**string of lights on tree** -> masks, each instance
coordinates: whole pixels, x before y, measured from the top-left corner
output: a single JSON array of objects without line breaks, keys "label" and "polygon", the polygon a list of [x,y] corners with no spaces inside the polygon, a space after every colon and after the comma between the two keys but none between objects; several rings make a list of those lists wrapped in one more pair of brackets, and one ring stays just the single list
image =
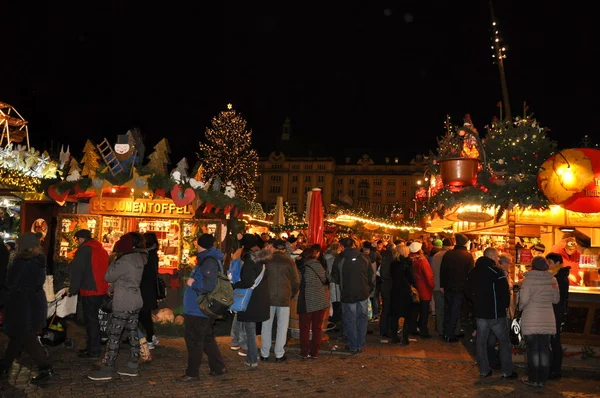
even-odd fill
[{"label": "string of lights on tree", "polygon": [[258,177],[258,162],[259,158],[257,152],[251,148],[251,143],[252,130],[246,130],[246,121],[228,104],[227,109],[212,119],[211,127],[207,127],[205,133],[206,141],[199,144],[200,148],[199,158],[204,168],[205,175],[212,176],[218,176],[222,182],[231,181],[235,187],[237,195],[249,201],[253,201],[257,195],[254,184]]}]

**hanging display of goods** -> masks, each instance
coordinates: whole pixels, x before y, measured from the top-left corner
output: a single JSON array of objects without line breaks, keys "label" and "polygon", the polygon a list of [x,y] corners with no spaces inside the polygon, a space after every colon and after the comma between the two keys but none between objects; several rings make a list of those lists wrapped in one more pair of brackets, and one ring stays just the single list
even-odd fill
[{"label": "hanging display of goods", "polygon": [[480,159],[470,158],[456,158],[452,159],[446,159],[438,161],[440,170],[440,176],[444,185],[457,187],[470,186],[475,185],[477,181],[478,171],[480,163]]}]

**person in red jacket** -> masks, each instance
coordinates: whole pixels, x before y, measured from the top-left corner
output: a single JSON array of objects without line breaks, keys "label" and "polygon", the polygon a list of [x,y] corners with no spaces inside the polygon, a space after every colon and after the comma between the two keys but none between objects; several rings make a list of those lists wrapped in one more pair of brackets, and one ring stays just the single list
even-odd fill
[{"label": "person in red jacket", "polygon": [[422,251],[422,242],[414,241],[409,245],[410,255],[412,262],[413,274],[416,288],[419,294],[420,301],[418,305],[419,309],[412,314],[413,319],[412,324],[415,328],[418,323],[419,330],[412,330],[411,334],[419,335],[424,338],[430,338],[431,336],[428,329],[428,325],[430,305],[435,284],[434,277],[431,266]]},{"label": "person in red jacket", "polygon": [[101,354],[101,337],[98,313],[108,291],[108,284],[105,280],[105,275],[109,265],[108,254],[99,241],[92,239],[91,232],[85,228],[74,233],[79,245],[73,260],[70,265],[70,284],[69,295],[79,294],[82,302],[84,321],[87,337],[86,348],[78,351],[78,356],[84,358],[99,358]]}]

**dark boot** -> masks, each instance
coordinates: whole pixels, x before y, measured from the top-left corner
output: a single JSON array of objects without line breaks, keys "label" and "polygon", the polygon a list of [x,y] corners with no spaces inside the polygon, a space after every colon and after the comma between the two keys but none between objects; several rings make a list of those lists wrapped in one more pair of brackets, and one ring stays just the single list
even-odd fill
[{"label": "dark boot", "polygon": [[31,381],[32,384],[39,384],[47,382],[52,376],[53,375],[53,371],[50,366],[40,368],[38,372],[38,375],[32,378]]}]

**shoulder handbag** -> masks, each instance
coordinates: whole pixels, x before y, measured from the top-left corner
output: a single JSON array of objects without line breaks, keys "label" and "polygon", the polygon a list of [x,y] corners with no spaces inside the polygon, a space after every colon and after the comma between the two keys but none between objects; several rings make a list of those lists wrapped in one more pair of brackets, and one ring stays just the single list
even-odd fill
[{"label": "shoulder handbag", "polygon": [[411,295],[412,302],[415,303],[415,304],[420,302],[420,299],[418,291],[413,285],[410,285]]},{"label": "shoulder handbag", "polygon": [[521,326],[521,315],[522,311],[519,308],[519,303],[517,299],[517,303],[514,316],[512,319],[508,318],[509,326],[509,338],[512,345],[516,347],[520,345],[523,339],[522,335]]},{"label": "shoulder handbag", "polygon": [[105,295],[101,305],[101,310],[106,313],[110,314],[113,310],[113,296],[109,295]]},{"label": "shoulder handbag", "polygon": [[167,295],[166,283],[165,282],[160,276],[157,276],[156,281],[156,286],[157,300],[160,301],[166,299]]},{"label": "shoulder handbag", "polygon": [[[329,281],[327,277],[326,276],[325,280],[321,279],[319,275],[312,267],[307,267],[313,271],[319,280],[323,285],[329,285]],[[306,266],[305,267],[306,269]]]},{"label": "shoulder handbag", "polygon": [[230,308],[231,311],[240,312],[246,311],[249,302],[253,291],[261,282],[265,272],[266,267],[263,265],[262,271],[255,280],[253,286],[246,288],[238,288],[234,289],[234,301]]}]

